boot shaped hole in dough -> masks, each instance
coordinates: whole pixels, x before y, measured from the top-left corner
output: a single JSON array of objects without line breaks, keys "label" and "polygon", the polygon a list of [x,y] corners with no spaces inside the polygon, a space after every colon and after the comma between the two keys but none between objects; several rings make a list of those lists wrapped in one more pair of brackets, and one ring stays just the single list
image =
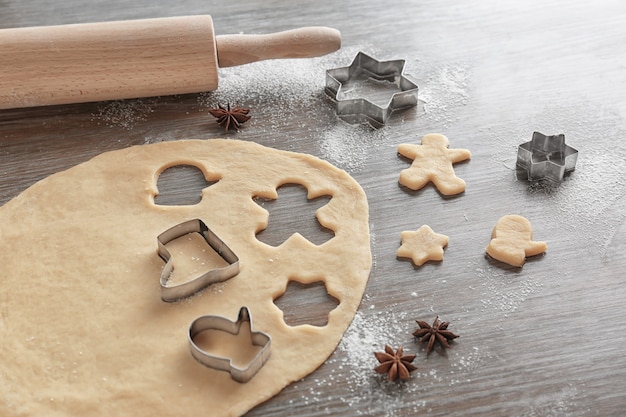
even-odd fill
[{"label": "boot shaped hole in dough", "polygon": [[[278,198],[274,200],[261,197],[254,197],[254,201],[269,212],[268,226],[257,233],[256,238],[262,242],[272,246],[279,246],[293,234],[297,232],[316,246],[322,244],[334,237],[334,232],[320,224],[315,214],[316,210],[330,202],[331,196],[327,195],[309,199],[307,197],[307,189],[303,185],[292,183],[281,185],[277,190]],[[292,214],[303,212],[308,213],[297,217]]]},{"label": "boot shaped hole in dough", "polygon": [[320,327],[325,326],[328,322],[328,314],[339,305],[338,300],[329,294],[323,281],[319,281],[309,284],[303,284],[296,281],[290,281],[285,292],[274,300],[275,305],[283,312],[283,319],[288,326],[297,326],[307,324]]},{"label": "boot shaped hole in dough", "polygon": [[221,257],[207,242],[198,232],[192,232],[172,240],[165,245],[170,253],[174,268],[167,281],[168,286],[179,285],[192,280],[201,275],[211,270],[227,267],[229,263]]}]

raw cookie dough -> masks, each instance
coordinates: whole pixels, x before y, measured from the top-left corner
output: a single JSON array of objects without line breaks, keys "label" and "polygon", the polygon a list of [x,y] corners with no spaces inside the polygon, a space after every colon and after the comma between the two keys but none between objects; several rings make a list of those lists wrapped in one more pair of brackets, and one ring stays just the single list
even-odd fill
[{"label": "raw cookie dough", "polygon": [[[217,139],[198,141],[178,141],[133,147],[107,153],[37,183],[0,208],[0,263],[2,267],[0,295],[0,415],[4,417],[31,416],[213,416],[238,416],[278,393],[282,388],[314,371],[333,352],[358,308],[370,272],[371,262],[367,199],[362,189],[348,174],[312,156],[276,150],[247,142]],[[240,274],[181,301],[170,303],[161,301],[159,279],[164,263],[157,254],[157,235],[175,225],[194,218],[202,219],[240,257]],[[198,315],[220,315],[235,321],[241,305],[249,308],[256,329],[272,336],[271,358],[247,384],[236,383],[227,372],[212,370],[196,362],[190,354],[187,335],[189,325]],[[254,234],[268,225],[268,212],[253,201],[253,196],[276,198],[276,188],[285,183],[298,183],[307,187],[310,196],[331,195],[330,201],[316,212],[320,224],[334,231],[334,237],[318,247],[296,233],[276,248],[258,241]],[[306,284],[323,280],[329,294],[340,302],[329,314],[327,326],[287,326],[273,300],[282,294],[290,279]],[[159,172],[180,163],[198,166],[209,180],[220,180],[204,189],[200,204],[162,207],[153,203]]]},{"label": "raw cookie dough", "polygon": [[492,258],[516,267],[521,267],[525,262],[526,257],[537,255],[544,252],[547,248],[546,242],[540,241],[532,241],[532,228],[530,222],[524,217],[517,215],[507,215],[500,218],[493,229],[492,235],[492,239],[486,249],[486,251]]},{"label": "raw cookie dough", "polygon": [[469,159],[472,155],[468,149],[448,149],[449,142],[446,136],[439,134],[428,134],[422,137],[421,145],[407,144],[399,144],[398,153],[405,157],[413,160],[411,167],[401,171],[399,183],[413,190],[418,190],[424,187],[428,182],[432,182],[443,195],[454,195],[465,191],[466,183],[455,175],[453,164]]},{"label": "raw cookie dough", "polygon": [[443,261],[443,248],[447,245],[449,240],[448,236],[436,233],[428,225],[423,225],[416,231],[405,231],[401,232],[401,239],[402,243],[397,252],[397,257],[404,258],[410,258],[416,266],[420,266],[429,261]]}]

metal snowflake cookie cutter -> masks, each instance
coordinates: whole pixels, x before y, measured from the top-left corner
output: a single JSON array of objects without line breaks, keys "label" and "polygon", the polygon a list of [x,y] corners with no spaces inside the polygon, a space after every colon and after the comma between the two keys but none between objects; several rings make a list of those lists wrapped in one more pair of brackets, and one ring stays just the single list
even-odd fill
[{"label": "metal snowflake cookie cutter", "polygon": [[[237,321],[234,322],[222,316],[208,315],[196,318],[191,324],[189,328],[188,337],[192,356],[200,363],[205,366],[218,370],[229,372],[234,380],[243,383],[248,382],[261,368],[269,358],[271,354],[270,348],[271,344],[271,337],[263,332],[252,330],[252,322],[249,310],[245,306],[240,309]],[[205,351],[197,345],[195,340],[198,334],[206,330],[217,330],[227,332],[234,335],[238,335],[244,322],[250,327],[251,341],[252,345],[256,346],[261,348],[251,361],[244,367],[239,367],[234,365],[231,358],[211,354]]]},{"label": "metal snowflake cookie cutter", "polygon": [[[326,92],[336,103],[337,107],[336,111],[339,116],[350,121],[360,117],[365,117],[383,126],[393,111],[416,106],[418,102],[418,85],[407,77],[403,72],[405,60],[379,61],[359,51],[350,66],[326,70]],[[365,98],[359,94],[363,93],[357,86],[359,81],[363,83],[369,83],[370,89],[382,90],[382,99],[375,102],[370,98]],[[389,83],[393,84],[395,92],[389,97]],[[380,101],[384,104],[376,104]]]},{"label": "metal snowflake cookie cutter", "polygon": [[565,138],[563,134],[547,136],[539,132],[534,132],[531,141],[519,145],[517,159],[516,168],[518,177],[522,179],[534,180],[547,179],[555,182],[559,182],[563,180],[565,174],[574,171],[578,154],[577,150],[565,144]]},{"label": "metal snowflake cookie cutter", "polygon": [[[162,233],[157,237],[158,245],[158,254],[166,263],[160,275],[161,296],[162,300],[168,302],[173,302],[192,295],[213,283],[225,281],[233,277],[239,273],[239,258],[215,233],[211,231],[203,221],[198,219],[194,219],[179,224],[169,229]],[[229,264],[225,267],[212,269],[200,275],[193,279],[177,285],[167,285],[174,268],[174,264],[171,258],[171,254],[165,245],[173,240],[191,233],[199,233],[212,249]]]}]

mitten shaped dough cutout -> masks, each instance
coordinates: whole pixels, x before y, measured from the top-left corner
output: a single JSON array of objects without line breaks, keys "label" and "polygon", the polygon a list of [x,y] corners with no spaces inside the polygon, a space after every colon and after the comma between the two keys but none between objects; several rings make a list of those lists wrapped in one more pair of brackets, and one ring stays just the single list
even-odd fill
[{"label": "mitten shaped dough cutout", "polygon": [[534,256],[542,253],[547,250],[547,245],[545,241],[532,241],[532,230],[531,223],[524,217],[517,215],[507,215],[500,218],[496,224],[492,232],[492,238],[486,249],[488,255],[497,260],[516,267],[522,267],[527,257]]}]

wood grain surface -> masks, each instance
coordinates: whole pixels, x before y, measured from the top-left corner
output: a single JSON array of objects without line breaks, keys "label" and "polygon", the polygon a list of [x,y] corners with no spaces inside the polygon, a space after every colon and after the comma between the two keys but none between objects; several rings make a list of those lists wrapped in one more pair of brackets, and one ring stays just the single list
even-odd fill
[{"label": "wood grain surface", "polygon": [[[312,154],[347,170],[368,194],[374,263],[366,293],[355,320],[335,353],[315,372],[249,412],[249,416],[505,416],[620,416],[626,412],[624,393],[626,377],[626,181],[626,48],[626,3],[612,0],[473,1],[317,1],[313,2],[182,0],[176,2],[68,0],[59,3],[40,0],[0,0],[0,28],[203,14],[212,14],[216,34],[266,33],[306,26],[326,25],[342,31],[343,49],[326,57],[302,60],[272,61],[219,70],[220,86],[216,92],[150,98],[0,111],[0,204],[4,204],[35,182],[106,151],[168,140],[223,137],[252,141],[275,148]],[[405,59],[405,69],[420,85],[420,106],[395,113],[383,128],[375,129],[365,124],[350,124],[336,117],[333,103],[324,93],[324,70],[348,65],[359,50],[381,60]],[[470,149],[472,160],[455,166],[456,174],[467,182],[466,192],[455,197],[443,197],[431,184],[418,192],[399,187],[398,174],[412,162],[397,155],[399,143],[417,143],[427,133],[445,133],[452,147]],[[514,173],[518,145],[531,139],[534,130],[547,134],[565,133],[566,143],[580,151],[576,170],[559,185],[519,181]],[[486,259],[484,252],[497,219],[506,214],[520,214],[531,220],[535,239],[548,241],[548,252],[528,261],[520,270]],[[424,224],[450,238],[443,261],[418,267],[395,257],[402,230],[415,230]],[[372,352],[382,350],[387,343],[417,354],[415,371],[408,382],[390,385],[372,371],[377,364]],[[436,350],[426,357],[425,347],[412,339],[416,319],[431,321],[437,316],[451,322],[450,329],[460,335],[446,351]],[[323,238],[327,232],[318,228],[302,192],[290,190],[285,200],[293,201],[293,209],[269,208],[283,218],[276,230],[288,229],[297,218],[310,216],[300,227]],[[206,110],[226,101],[250,108],[251,120],[238,132],[224,132]],[[295,290],[291,301],[284,304],[293,316],[315,315],[317,304],[327,306],[330,301]],[[173,188],[184,189],[194,181],[178,179]]]}]

